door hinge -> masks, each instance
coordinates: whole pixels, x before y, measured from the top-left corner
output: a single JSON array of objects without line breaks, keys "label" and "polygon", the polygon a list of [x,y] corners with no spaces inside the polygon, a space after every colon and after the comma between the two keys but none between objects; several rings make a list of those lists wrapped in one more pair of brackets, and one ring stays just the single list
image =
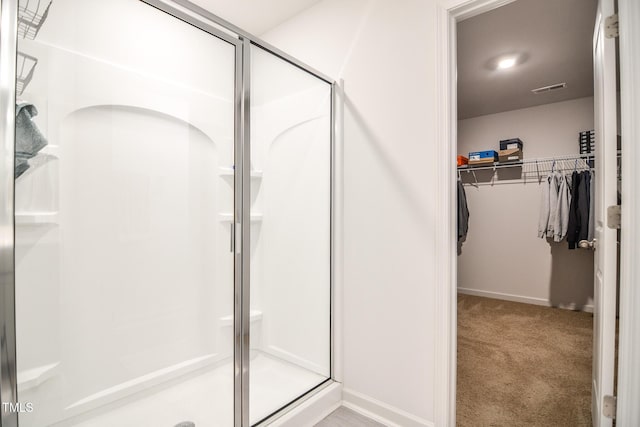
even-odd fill
[{"label": "door hinge", "polygon": [[605,38],[615,38],[619,36],[619,29],[618,16],[619,15],[615,14],[610,16],[605,19]]},{"label": "door hinge", "polygon": [[615,396],[605,395],[603,399],[603,415],[608,418],[615,419],[616,415],[616,407],[617,399]]},{"label": "door hinge", "polygon": [[621,205],[614,205],[607,208],[607,226],[612,229],[621,229]]}]

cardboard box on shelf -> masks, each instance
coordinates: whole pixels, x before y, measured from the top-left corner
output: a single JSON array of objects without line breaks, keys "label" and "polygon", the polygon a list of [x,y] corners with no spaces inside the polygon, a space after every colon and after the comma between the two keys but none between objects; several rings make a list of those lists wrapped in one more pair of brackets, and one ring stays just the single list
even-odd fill
[{"label": "cardboard box on shelf", "polygon": [[470,160],[468,166],[491,165],[492,165],[497,162],[492,158],[484,158],[486,159],[474,160]]},{"label": "cardboard box on shelf", "polygon": [[488,150],[484,151],[470,152],[469,155],[469,165],[482,165],[491,164],[498,161],[498,153],[493,150]]},{"label": "cardboard box on shelf", "polygon": [[508,149],[504,150],[499,150],[499,162],[503,163],[516,162],[522,160],[523,156],[522,150],[518,149]]},{"label": "cardboard box on shelf", "polygon": [[512,139],[500,140],[500,143],[499,141],[500,150],[504,150],[515,149],[523,150],[523,142],[518,138],[510,138]]}]

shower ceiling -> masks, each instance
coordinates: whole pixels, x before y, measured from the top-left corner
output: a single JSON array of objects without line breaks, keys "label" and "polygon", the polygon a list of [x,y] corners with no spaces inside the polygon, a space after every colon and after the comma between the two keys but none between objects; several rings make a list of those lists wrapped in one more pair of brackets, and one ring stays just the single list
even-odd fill
[{"label": "shower ceiling", "polygon": [[[458,117],[462,119],[594,95],[593,94],[592,38],[595,21],[596,0],[518,0],[505,6],[460,22],[458,28]],[[506,55],[517,55],[521,58],[514,67],[503,69],[496,69],[495,63]],[[559,83],[566,82],[566,89],[539,94],[531,93],[532,89]]]},{"label": "shower ceiling", "polygon": [[192,0],[193,3],[206,9],[226,20],[254,35],[260,35],[284,22],[304,10],[320,2],[319,0],[235,0],[231,1],[227,0]]}]

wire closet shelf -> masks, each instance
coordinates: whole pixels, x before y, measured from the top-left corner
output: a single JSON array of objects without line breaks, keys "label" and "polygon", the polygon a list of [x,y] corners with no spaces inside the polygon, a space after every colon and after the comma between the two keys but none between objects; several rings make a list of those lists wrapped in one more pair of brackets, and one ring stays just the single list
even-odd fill
[{"label": "wire closet shelf", "polygon": [[[595,153],[587,153],[583,154],[578,154],[548,157],[535,158],[506,163],[495,162],[491,164],[483,165],[470,165],[458,166],[458,176],[460,179],[462,172],[473,173],[476,186],[479,183],[475,173],[477,171],[493,171],[490,181],[482,184],[490,185],[494,185],[502,179],[504,183],[525,182],[531,181],[534,177],[539,182],[550,173],[556,171],[562,173],[567,173],[578,172],[587,170],[592,171],[594,166]],[[494,179],[500,169],[519,169],[520,173],[516,176],[511,172],[507,178],[501,178],[497,181]],[[464,182],[468,184],[471,182]]]}]

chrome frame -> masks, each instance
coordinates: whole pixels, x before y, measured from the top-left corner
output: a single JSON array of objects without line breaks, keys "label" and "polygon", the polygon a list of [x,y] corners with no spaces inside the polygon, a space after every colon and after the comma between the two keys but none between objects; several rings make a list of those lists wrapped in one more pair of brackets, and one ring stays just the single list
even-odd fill
[{"label": "chrome frame", "polygon": [[186,23],[204,31],[229,43],[237,46],[239,42],[238,38],[231,35],[221,30],[211,23],[217,24],[217,21],[210,19],[206,16],[199,14],[194,14],[192,10],[187,6],[180,3],[190,4],[187,2],[183,2],[168,0],[138,0],[174,17]]},{"label": "chrome frame", "polygon": [[242,220],[243,168],[243,164],[241,160],[243,155],[244,123],[244,110],[242,101],[244,92],[243,82],[244,78],[243,45],[239,42],[236,46],[235,77],[235,103],[234,170],[234,212],[233,231],[234,253],[234,427],[242,427],[244,399],[243,395],[242,374],[244,365],[242,357],[243,344],[242,339],[242,328],[243,312],[242,308],[243,274],[243,253],[240,238],[242,234]]},{"label": "chrome frame", "polygon": [[259,421],[250,427],[265,427],[280,418],[289,413],[310,399],[318,393],[332,385],[335,381],[331,378],[328,378],[301,395],[282,408],[270,415]]},{"label": "chrome frame", "polygon": [[242,366],[240,382],[241,386],[242,407],[241,412],[241,426],[250,426],[249,402],[250,390],[250,279],[251,224],[250,220],[251,202],[250,150],[251,134],[250,122],[251,98],[251,70],[250,41],[242,38],[242,56],[243,66],[242,70],[243,76],[242,82],[243,86],[242,93],[242,121],[243,129],[242,138],[240,142],[242,154],[240,159],[242,176],[241,177],[242,196],[241,203],[241,215],[240,222],[245,225],[241,229],[242,265],[242,288],[240,306],[242,315],[241,322],[241,329],[242,351],[241,356]]},{"label": "chrome frame", "polygon": [[[335,192],[336,84],[331,78],[271,45],[187,0],[139,0],[144,3],[233,45],[235,49],[234,157],[235,161],[234,186],[234,220],[231,228],[234,250],[234,427],[249,426],[250,290],[250,186],[250,101],[251,97],[250,64],[250,48],[254,45],[331,85],[330,132],[330,341],[330,377],[257,424],[264,425],[291,410],[333,382],[335,374],[334,345],[334,292]],[[16,331],[15,326],[15,266],[14,261],[15,239],[14,216],[14,167],[17,31],[18,13],[18,0],[0,0],[0,110],[0,247],[0,397],[2,402],[17,403]],[[18,414],[1,411],[0,426],[18,426]]]},{"label": "chrome frame", "polygon": [[[261,427],[267,425],[294,409],[331,384],[335,381],[334,339],[335,309],[334,295],[335,274],[334,270],[335,264],[335,252],[334,244],[338,241],[335,237],[335,210],[336,204],[335,200],[336,194],[335,188],[336,154],[337,123],[336,119],[337,85],[336,81],[331,82],[317,75],[311,70],[305,68],[273,52],[253,40],[243,39],[245,44],[245,61],[244,66],[247,73],[245,77],[245,84],[246,128],[244,152],[248,162],[250,158],[250,137],[249,133],[250,121],[250,63],[250,55],[252,45],[296,67],[329,84],[330,88],[329,112],[330,116],[330,152],[329,171],[330,177],[329,214],[330,227],[329,256],[330,279],[329,286],[329,308],[330,312],[329,321],[329,377],[303,393],[282,407],[258,421],[252,427]],[[246,349],[249,349],[249,307],[250,284],[247,280],[245,294],[246,299],[245,303],[247,344]],[[249,373],[246,372],[246,403],[248,408],[249,394]],[[250,181],[250,163],[245,164],[246,172],[244,179]],[[250,184],[243,195],[247,197],[246,203],[250,203]],[[246,257],[247,267],[246,277],[249,278],[249,250]],[[249,221],[250,209],[247,209],[245,221]],[[247,412],[245,426],[249,426],[249,416]],[[246,363],[247,369],[249,365],[248,357]],[[247,243],[249,246],[250,238]]]},{"label": "chrome frame", "polygon": [[321,79],[330,84],[334,83],[333,79],[321,72],[300,61],[274,46],[249,33],[188,0],[172,0],[172,2],[181,6],[213,22],[232,33],[237,34],[241,39],[248,40],[252,43],[264,49],[297,67]]},{"label": "chrome frame", "polygon": [[337,122],[336,118],[337,110],[337,98],[336,94],[337,86],[337,82],[331,83],[330,107],[330,196],[329,207],[330,211],[329,215],[330,219],[330,258],[329,262],[330,274],[330,293],[329,297],[330,305],[330,340],[329,344],[330,352],[330,378],[335,379],[335,342],[334,327],[336,320],[336,304],[335,300],[336,296],[334,286],[336,282],[335,271],[335,264],[336,249],[334,245],[339,240],[335,238],[336,232],[336,187],[336,144]]},{"label": "chrome frame", "polygon": [[[17,32],[18,4],[17,0],[0,0],[0,73],[0,272],[0,401],[14,403],[18,403],[17,387],[15,308],[15,262],[14,258],[15,238],[14,215],[14,176],[16,76]],[[3,404],[0,414],[0,425],[7,427],[18,425],[18,412],[6,412]]]}]

